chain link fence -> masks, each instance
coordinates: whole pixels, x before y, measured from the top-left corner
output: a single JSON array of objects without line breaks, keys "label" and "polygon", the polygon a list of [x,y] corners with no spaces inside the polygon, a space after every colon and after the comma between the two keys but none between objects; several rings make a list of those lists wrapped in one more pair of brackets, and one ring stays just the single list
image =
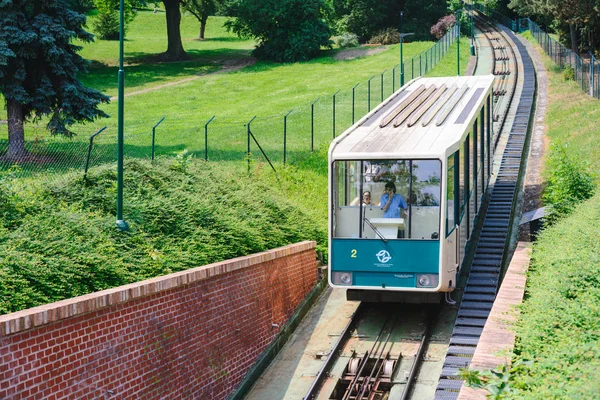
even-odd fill
[{"label": "chain link fence", "polygon": [[547,55],[558,65],[563,69],[569,69],[572,73],[572,77],[580,86],[582,91],[588,93],[591,97],[600,98],[599,76],[600,66],[595,58],[593,54],[589,53],[590,58],[584,58],[561,44],[540,28],[534,21],[528,20],[529,30],[536,39]]},{"label": "chain link fence", "polygon": [[520,18],[513,20],[495,11],[490,11],[484,6],[477,4],[476,8],[488,15],[500,23],[508,27],[514,31],[522,31],[528,29],[538,42],[546,54],[563,70],[568,70],[564,73],[571,75],[569,77],[577,82],[583,92],[586,92],[589,96],[600,99],[600,65],[592,53],[588,52],[590,58],[585,58],[561,44],[550,35],[540,28],[538,24],[528,18]]},{"label": "chain link fence", "polygon": [[[276,169],[278,164],[291,163],[302,159],[314,151],[325,146],[398,89],[400,85],[400,65],[395,65],[350,88],[343,88],[330,95],[317,98],[313,102],[300,105],[283,114],[265,116],[257,115],[250,121],[221,118],[217,115],[200,115],[188,118],[167,115],[157,116],[155,121],[131,122],[126,120],[125,157],[152,159],[176,154],[185,151],[196,157],[212,161],[226,160],[233,161],[269,161]],[[91,167],[116,161],[117,118],[110,118],[103,129],[88,131],[86,125],[78,125],[74,137],[50,136],[42,125],[27,124],[26,143],[27,156],[17,162],[6,157],[8,146],[7,124],[0,125],[0,175],[7,172],[19,176],[32,176],[38,174],[57,174],[79,169],[83,175]],[[405,82],[428,73],[438,64],[458,38],[458,27],[455,26],[433,46],[426,51],[404,61]]]}]

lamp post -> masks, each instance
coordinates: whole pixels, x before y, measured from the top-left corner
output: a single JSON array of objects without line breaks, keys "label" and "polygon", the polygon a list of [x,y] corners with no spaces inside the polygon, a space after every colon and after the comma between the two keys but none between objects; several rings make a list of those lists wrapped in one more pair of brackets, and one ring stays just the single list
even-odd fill
[{"label": "lamp post", "polygon": [[118,135],[117,158],[117,209],[116,226],[121,231],[129,231],[129,226],[123,219],[123,168],[124,146],[123,121],[124,117],[124,72],[123,68],[124,38],[124,0],[120,0],[120,27],[119,50],[118,92]]},{"label": "lamp post", "polygon": [[402,33],[402,25],[404,12],[400,10],[400,20],[399,33],[400,39],[399,37],[400,43],[400,88],[404,86],[404,74],[403,53],[403,41],[404,37],[414,34],[415,33]]},{"label": "lamp post", "polygon": [[470,5],[470,10],[471,38],[470,54],[473,56],[475,55],[474,36],[474,6],[472,2]]},{"label": "lamp post", "polygon": [[460,27],[460,10],[456,10],[457,18],[457,33],[458,37],[457,44],[457,75],[460,76]]}]

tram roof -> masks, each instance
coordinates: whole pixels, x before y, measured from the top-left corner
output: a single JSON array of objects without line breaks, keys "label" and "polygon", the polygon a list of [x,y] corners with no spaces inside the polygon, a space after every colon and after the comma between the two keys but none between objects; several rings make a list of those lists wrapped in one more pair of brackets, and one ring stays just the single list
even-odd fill
[{"label": "tram roof", "polygon": [[441,158],[446,152],[459,144],[463,135],[471,129],[480,108],[485,102],[492,89],[494,75],[480,76],[425,78],[418,78],[410,82],[392,95],[376,108],[337,138],[332,144],[330,151],[331,159],[422,158]]}]

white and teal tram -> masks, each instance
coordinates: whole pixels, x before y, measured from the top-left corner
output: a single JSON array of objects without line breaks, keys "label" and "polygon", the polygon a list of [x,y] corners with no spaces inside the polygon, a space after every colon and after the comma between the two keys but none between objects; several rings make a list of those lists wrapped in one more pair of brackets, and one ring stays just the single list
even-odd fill
[{"label": "white and teal tram", "polygon": [[410,82],[333,141],[329,153],[329,280],[331,287],[346,288],[348,299],[375,301],[429,302],[439,301],[442,293],[451,292],[456,286],[458,275],[491,174],[493,158],[492,129],[492,91],[494,75],[465,77],[419,78]]}]

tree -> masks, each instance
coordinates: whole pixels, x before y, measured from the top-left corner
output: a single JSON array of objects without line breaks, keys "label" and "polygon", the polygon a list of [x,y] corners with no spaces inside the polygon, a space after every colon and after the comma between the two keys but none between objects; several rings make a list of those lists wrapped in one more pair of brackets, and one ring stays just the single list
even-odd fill
[{"label": "tree", "polygon": [[236,17],[225,23],[227,29],[234,32],[240,36],[257,38],[258,44],[253,53],[259,58],[268,59],[280,62],[290,62],[307,60],[317,55],[321,46],[330,47],[331,43],[330,39],[331,31],[325,20],[327,15],[327,5],[324,0],[232,0],[229,12]]},{"label": "tree", "polygon": [[181,38],[180,27],[181,17],[180,6],[183,0],[162,0],[165,8],[167,31],[167,38],[168,44],[167,51],[163,53],[162,58],[169,61],[185,60],[189,58],[183,47]]},{"label": "tree", "polygon": [[[95,31],[100,38],[104,40],[119,40],[120,32],[120,0],[94,0],[94,4],[98,13],[97,17],[94,21],[94,25]],[[127,25],[134,19],[136,13],[134,8],[137,4],[129,0],[124,2],[124,28],[127,29]]]},{"label": "tree", "polygon": [[378,32],[389,28],[400,29],[400,11],[404,11],[403,25],[402,29],[404,33],[410,32],[415,34],[410,39],[415,40],[430,40],[430,27],[436,23],[440,17],[446,14],[446,0],[433,0],[425,2],[413,2],[402,0],[381,0],[377,1],[369,0],[331,0],[337,22],[337,33],[341,34],[345,31],[356,34],[363,43]]},{"label": "tree", "polygon": [[217,10],[217,0],[183,0],[182,5],[183,9],[189,12],[197,18],[200,22],[200,26],[199,39],[205,39],[205,33],[206,25],[208,17],[214,15]]},{"label": "tree", "polygon": [[109,101],[108,97],[98,91],[87,88],[76,78],[78,73],[86,72],[87,61],[77,54],[81,47],[71,43],[76,39],[86,42],[92,41],[94,37],[82,28],[85,24],[85,16],[68,8],[65,0],[48,0],[42,1],[20,0],[0,0],[0,91],[4,95],[8,117],[8,127],[9,145],[6,157],[10,160],[19,160],[26,156],[24,137],[24,122],[30,119],[39,119],[45,116],[51,117],[47,126],[52,134],[72,135],[68,128],[72,123],[91,121],[99,117],[108,117],[103,111],[97,108],[100,103]]}]

